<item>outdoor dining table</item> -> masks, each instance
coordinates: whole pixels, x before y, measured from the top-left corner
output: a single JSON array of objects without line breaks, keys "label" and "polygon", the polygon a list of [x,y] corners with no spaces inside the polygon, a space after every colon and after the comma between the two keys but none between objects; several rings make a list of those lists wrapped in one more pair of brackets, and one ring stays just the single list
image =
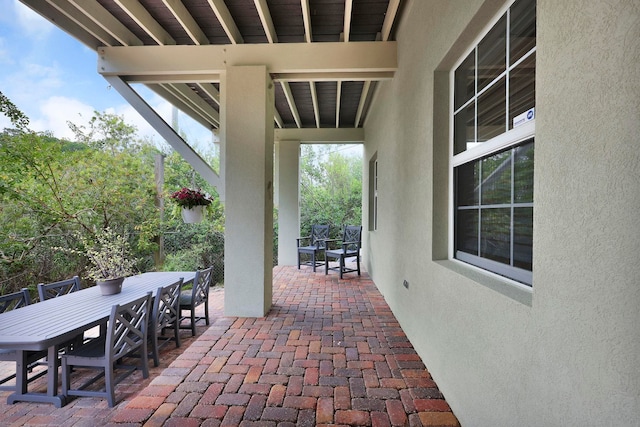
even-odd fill
[{"label": "outdoor dining table", "polygon": [[[63,344],[89,329],[107,322],[113,305],[128,303],[150,292],[154,297],[158,287],[164,287],[174,283],[182,277],[185,284],[194,280],[195,272],[150,272],[128,277],[124,281],[121,293],[106,296],[101,294],[97,286],[88,288],[66,295],[33,304],[0,314],[0,348],[17,350],[19,354],[16,370],[16,391],[6,399],[9,404],[21,401],[52,403],[58,408],[66,404],[64,396],[58,394],[58,368],[60,364],[57,352]],[[27,351],[47,350],[47,393],[29,392],[26,367]]]}]

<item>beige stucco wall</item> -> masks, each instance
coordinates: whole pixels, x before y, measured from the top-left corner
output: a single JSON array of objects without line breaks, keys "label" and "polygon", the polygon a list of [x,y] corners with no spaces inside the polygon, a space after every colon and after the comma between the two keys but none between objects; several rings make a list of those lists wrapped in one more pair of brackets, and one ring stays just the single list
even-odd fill
[{"label": "beige stucco wall", "polygon": [[[463,426],[561,426],[640,425],[640,128],[640,2],[632,0],[595,1],[567,0],[538,0],[534,245],[534,286],[531,294],[518,290],[510,294],[509,287],[446,261],[448,238],[448,157],[447,72],[453,62],[462,55],[505,2],[472,0],[459,1],[415,0],[406,3],[397,36],[399,68],[394,79],[378,86],[376,106],[365,123],[365,165],[376,152],[379,166],[378,229],[364,236],[365,261],[369,271]],[[365,193],[363,211],[368,213],[368,197]],[[368,183],[367,166],[363,182]]]}]

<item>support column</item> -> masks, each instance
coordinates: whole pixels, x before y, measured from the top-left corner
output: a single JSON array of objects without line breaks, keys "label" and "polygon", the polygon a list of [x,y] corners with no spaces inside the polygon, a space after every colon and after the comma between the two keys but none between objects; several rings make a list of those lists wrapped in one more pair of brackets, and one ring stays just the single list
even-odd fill
[{"label": "support column", "polygon": [[224,160],[225,168],[225,316],[262,317],[268,313],[272,303],[273,231],[273,183],[274,95],[273,84],[265,66],[230,66],[221,78],[221,123],[226,152]]},{"label": "support column", "polygon": [[285,140],[276,142],[276,205],[278,209],[278,265],[297,265],[297,251],[296,238],[300,236],[299,215],[299,173],[300,141]]}]

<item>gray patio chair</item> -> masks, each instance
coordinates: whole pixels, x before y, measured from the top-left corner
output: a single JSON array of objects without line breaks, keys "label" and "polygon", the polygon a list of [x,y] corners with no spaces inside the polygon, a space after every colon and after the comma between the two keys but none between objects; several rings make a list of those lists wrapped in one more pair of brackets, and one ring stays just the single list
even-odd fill
[{"label": "gray patio chair", "polygon": [[[144,379],[149,377],[148,365],[147,336],[149,311],[151,296],[150,292],[144,296],[126,304],[113,305],[109,319],[106,336],[98,337],[62,356],[62,393],[65,397],[74,396],[106,397],[109,407],[113,407],[115,403],[115,385],[121,381],[136,369],[138,365],[124,365],[124,358],[135,353],[139,355]],[[86,367],[103,371],[84,382],[76,388],[71,388],[71,367]],[[104,390],[87,390],[88,386],[94,383],[104,376]],[[114,370],[124,368],[125,372],[115,377]],[[72,372],[79,372],[77,368]]]},{"label": "gray patio chair", "polygon": [[[28,289],[24,288],[22,290],[12,293],[4,295],[0,295],[0,314],[7,311],[21,308],[31,303],[30,295]],[[26,353],[26,363],[25,368],[29,374],[36,365],[38,361],[47,355],[47,351],[30,351]],[[19,352],[15,350],[4,349],[0,349],[0,361],[16,362],[16,372],[17,371]],[[16,373],[12,373],[4,378],[0,379],[0,390],[15,390],[15,385],[3,385],[16,377]],[[28,383],[46,374],[46,369],[27,379]]]},{"label": "gray patio chair", "polygon": [[[191,329],[193,337],[196,335],[196,322],[200,320],[205,320],[206,325],[209,325],[209,310],[208,306],[210,285],[213,279],[213,266],[206,269],[196,271],[192,289],[182,291],[180,295],[180,304],[179,302],[181,322],[180,328],[185,329]],[[205,316],[195,316],[196,308],[201,305],[204,305]],[[182,322],[188,318],[182,315],[182,311],[189,311],[189,325],[183,325]]]},{"label": "gray patio chair", "polygon": [[79,291],[81,288],[80,280],[78,276],[74,276],[73,278],[51,283],[47,284],[41,283],[37,286],[40,301],[44,301],[48,299],[58,297],[73,292]]},{"label": "gray patio chair", "polygon": [[[150,318],[150,323],[149,336],[152,346],[151,350],[154,361],[154,366],[159,366],[159,349],[172,339],[176,342],[176,348],[180,347],[179,329],[180,317],[180,296],[183,280],[181,279],[176,282],[168,286],[158,288],[153,302],[153,307]],[[169,328],[173,329],[173,337],[164,335],[165,330]],[[159,345],[158,340],[164,341]]]},{"label": "gray patio chair", "polygon": [[[332,244],[341,240],[327,240],[327,247],[325,251],[325,276],[329,270],[335,270],[339,271],[340,279],[342,279],[344,273],[357,271],[357,274],[360,275],[360,259],[361,237],[362,226],[345,226],[341,243],[339,248],[331,249]],[[355,257],[357,268],[347,268],[345,265],[345,259]],[[329,264],[330,259],[338,260],[339,264],[337,267],[330,267]]]},{"label": "gray patio chair", "polygon": [[[66,295],[70,293],[80,291],[81,289],[81,285],[79,276],[75,276],[71,278],[46,284],[42,283],[38,284],[37,287],[40,301],[44,301],[53,298],[55,298]],[[67,350],[73,347],[82,345],[85,336],[82,334],[77,337],[69,341],[64,347]],[[101,325],[101,332],[104,332],[106,325]]]},{"label": "gray patio chair", "polygon": [[[330,225],[312,225],[311,230],[311,235],[297,238],[297,253],[298,269],[300,269],[300,264],[311,265],[314,273],[316,271],[316,267],[326,264],[326,258],[324,262],[317,259],[318,254],[324,253],[325,247],[325,240],[329,238]],[[310,261],[301,261],[301,254],[305,254],[310,256]]]}]

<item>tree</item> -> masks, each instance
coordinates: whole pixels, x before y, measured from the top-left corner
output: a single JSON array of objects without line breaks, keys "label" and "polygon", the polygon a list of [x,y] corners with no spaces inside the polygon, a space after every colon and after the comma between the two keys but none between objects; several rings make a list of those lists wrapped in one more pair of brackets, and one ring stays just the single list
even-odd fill
[{"label": "tree", "polygon": [[11,123],[19,129],[26,129],[29,123],[28,117],[21,111],[0,91],[0,112],[7,116],[10,119]]},{"label": "tree", "polygon": [[[52,253],[53,246],[72,247],[78,244],[73,233],[81,233],[89,239],[93,238],[96,231],[109,227],[136,230],[129,237],[143,268],[150,264],[150,255],[154,247],[152,238],[159,229],[159,217],[154,203],[155,199],[153,156],[157,151],[154,147],[137,143],[118,143],[114,141],[104,145],[93,139],[85,139],[80,142],[71,142],[57,139],[46,133],[7,131],[0,135],[0,234],[1,279],[11,282],[10,278],[20,274],[30,282],[53,280],[72,274],[79,274],[86,261],[74,256]],[[120,131],[125,139],[131,130],[122,124],[120,119],[107,122],[100,120],[108,116],[98,115],[94,123],[113,125],[112,135]],[[135,151],[128,150],[128,146],[135,146]]]},{"label": "tree", "polygon": [[312,224],[330,224],[332,237],[341,237],[340,233],[344,225],[359,225],[361,221],[362,173],[362,159],[357,156],[346,156],[335,150],[335,146],[316,146],[304,145],[302,149],[301,162],[301,231],[309,230]]}]

